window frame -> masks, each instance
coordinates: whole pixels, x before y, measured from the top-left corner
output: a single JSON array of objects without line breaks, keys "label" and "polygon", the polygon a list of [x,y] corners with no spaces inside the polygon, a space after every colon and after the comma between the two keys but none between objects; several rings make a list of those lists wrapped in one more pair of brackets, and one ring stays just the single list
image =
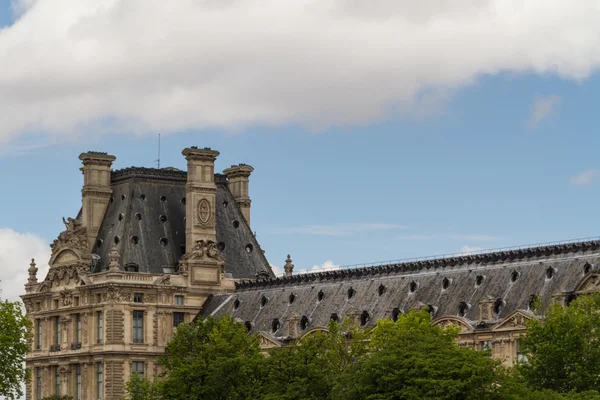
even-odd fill
[{"label": "window frame", "polygon": [[144,310],[132,310],[132,342],[135,344],[145,344],[144,331]]},{"label": "window frame", "polygon": [[185,299],[183,295],[175,295],[174,298],[174,304],[179,306],[183,306],[185,301]]},{"label": "window frame", "polygon": [[104,326],[104,314],[102,310],[101,311],[97,311],[96,316],[96,343],[99,344],[103,344]]},{"label": "window frame", "polygon": [[177,328],[179,324],[185,323],[185,313],[181,312],[173,312],[173,328]]},{"label": "window frame", "polygon": [[97,362],[96,365],[96,388],[97,400],[103,400],[104,378],[104,363],[102,362]]}]

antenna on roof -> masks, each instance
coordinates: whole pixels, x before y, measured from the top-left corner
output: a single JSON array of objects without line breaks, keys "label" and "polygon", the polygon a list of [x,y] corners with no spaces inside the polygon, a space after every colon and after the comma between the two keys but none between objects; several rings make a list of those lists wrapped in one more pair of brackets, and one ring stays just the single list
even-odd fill
[{"label": "antenna on roof", "polygon": [[162,135],[158,134],[158,154],[157,165],[158,169],[160,169],[160,148],[161,150],[160,137]]}]

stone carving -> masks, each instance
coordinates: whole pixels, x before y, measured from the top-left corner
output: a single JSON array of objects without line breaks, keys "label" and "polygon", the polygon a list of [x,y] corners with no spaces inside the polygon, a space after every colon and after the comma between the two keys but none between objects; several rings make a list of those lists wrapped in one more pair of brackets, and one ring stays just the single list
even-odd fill
[{"label": "stone carving", "polygon": [[66,221],[63,217],[63,223],[65,224],[66,230],[60,233],[58,237],[50,246],[54,254],[54,252],[61,248],[68,248],[76,250],[87,251],[88,247],[88,243],[85,228],[80,221],[68,217]]},{"label": "stone carving", "polygon": [[204,199],[199,200],[197,204],[196,211],[197,220],[198,224],[202,225],[206,225],[210,222],[211,218],[211,205],[207,199],[203,198]]},{"label": "stone carving", "polygon": [[445,319],[434,323],[435,325],[440,327],[443,328],[453,327],[457,327],[460,329],[460,333],[465,333],[472,332],[473,329],[458,321]]},{"label": "stone carving", "polygon": [[124,298],[128,297],[122,293],[120,289],[112,285],[107,288],[107,300],[106,300],[110,305],[114,305],[115,303],[125,301]]},{"label": "stone carving", "polygon": [[110,273],[111,272],[116,272],[120,271],[120,256],[116,244],[113,244],[109,253],[109,264],[108,264]]},{"label": "stone carving", "polygon": [[68,284],[70,281],[70,279],[74,279],[75,282],[79,282],[81,276],[86,275],[90,270],[90,265],[85,263],[77,263],[79,264],[54,267],[51,267],[44,281],[47,282],[54,282],[57,286],[62,279]]},{"label": "stone carving", "polygon": [[34,310],[33,309],[33,305],[31,301],[29,300],[25,300],[23,301],[26,311],[27,314],[31,314]]},{"label": "stone carving", "polygon": [[199,240],[191,251],[190,256],[202,257],[206,254],[210,258],[218,258],[219,253],[215,242],[208,240],[207,241],[203,240]]},{"label": "stone carving", "polygon": [[158,345],[158,338],[159,334],[158,329],[159,329],[158,318],[158,314],[156,311],[153,316],[153,345],[156,346]]},{"label": "stone carving", "polygon": [[157,296],[154,294],[145,294],[144,298],[144,302],[147,303],[156,303],[157,301]]},{"label": "stone carving", "polygon": [[37,283],[37,273],[38,269],[36,266],[35,261],[32,257],[31,261],[30,266],[28,270],[29,274],[28,282],[29,284],[33,284]]},{"label": "stone carving", "polygon": [[89,363],[85,362],[87,363],[83,363],[82,379],[81,390],[81,399],[83,400],[87,400],[88,382],[88,365]]},{"label": "stone carving", "polygon": [[83,344],[86,345],[87,345],[88,339],[88,314],[90,313],[84,313],[82,316],[82,332]]},{"label": "stone carving", "polygon": [[72,304],[73,300],[73,295],[71,291],[66,289],[60,292],[60,297],[61,305],[64,306],[69,306]]}]

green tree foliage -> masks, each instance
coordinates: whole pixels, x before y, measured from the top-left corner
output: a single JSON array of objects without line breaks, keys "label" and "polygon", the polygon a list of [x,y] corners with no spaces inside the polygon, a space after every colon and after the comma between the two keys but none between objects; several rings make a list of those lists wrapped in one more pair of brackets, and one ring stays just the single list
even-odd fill
[{"label": "green tree foliage", "polygon": [[531,320],[528,324],[526,335],[521,340],[521,347],[528,356],[528,362],[518,367],[527,385],[535,389],[550,389],[560,393],[595,391],[600,390],[600,312],[600,292],[580,297],[571,303],[567,308],[556,302],[548,306],[543,320]]},{"label": "green tree foliage", "polygon": [[158,400],[162,399],[160,391],[160,381],[150,381],[138,373],[134,373],[126,383],[124,400]]},{"label": "green tree foliage", "polygon": [[283,400],[302,399],[325,399],[329,397],[333,387],[345,385],[340,378],[352,361],[365,354],[367,347],[366,332],[353,327],[347,321],[341,326],[334,322],[329,325],[328,332],[316,332],[309,335],[298,343],[281,349],[273,350],[264,362],[265,371],[261,393],[262,399],[266,400],[279,399]]},{"label": "green tree foliage", "polygon": [[256,335],[249,335],[245,326],[234,321],[232,317],[226,316],[218,319],[198,319],[195,324],[180,324],[174,337],[167,347],[166,353],[159,361],[165,372],[164,380],[159,384],[162,395],[165,400],[222,399],[255,399],[259,396],[261,367],[263,360]]},{"label": "green tree foliage", "polygon": [[22,312],[20,302],[0,301],[0,396],[8,398],[20,398],[23,394],[21,384],[29,378],[30,373],[24,366],[25,358],[28,351],[31,338],[31,322]]},{"label": "green tree foliage", "polygon": [[334,398],[343,399],[485,399],[496,398],[500,384],[499,363],[481,352],[459,347],[455,342],[458,332],[454,327],[446,329],[432,325],[429,313],[423,311],[409,313],[400,317],[396,323],[390,320],[380,321],[372,333],[368,352],[346,372],[351,375],[347,382],[354,382],[353,386],[341,393],[334,393]]}]

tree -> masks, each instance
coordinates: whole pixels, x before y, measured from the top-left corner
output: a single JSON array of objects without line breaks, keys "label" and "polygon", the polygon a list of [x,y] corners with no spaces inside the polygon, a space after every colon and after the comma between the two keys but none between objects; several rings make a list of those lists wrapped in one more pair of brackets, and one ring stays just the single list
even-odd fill
[{"label": "tree", "polygon": [[346,381],[350,385],[345,391],[337,390],[332,397],[339,399],[379,399],[491,399],[500,398],[499,389],[502,383],[499,362],[491,359],[486,353],[459,347],[455,342],[459,329],[452,327],[446,329],[432,325],[429,313],[414,311],[400,317],[396,323],[390,320],[379,321],[370,338],[369,351],[348,369]]},{"label": "tree", "polygon": [[551,389],[560,393],[594,391],[600,390],[600,316],[598,310],[600,306],[600,292],[588,295],[581,296],[566,307],[556,302],[549,305],[542,320],[533,319],[529,321],[526,334],[520,341],[521,347],[528,356],[528,361],[517,368],[528,386],[537,389]]},{"label": "tree", "polygon": [[160,358],[159,363],[164,369],[164,378],[160,383],[160,392],[165,400],[212,399],[254,399],[259,397],[261,366],[262,360],[257,335],[249,335],[245,325],[236,322],[229,315],[217,318],[197,319],[194,324],[180,324],[174,337],[167,346],[165,355]]},{"label": "tree", "polygon": [[23,396],[21,384],[29,378],[30,372],[24,366],[26,355],[29,349],[31,337],[31,322],[23,313],[19,302],[12,302],[5,300],[0,303],[0,395],[9,398],[17,398]]},{"label": "tree", "polygon": [[126,383],[124,400],[159,400],[162,398],[160,392],[160,381],[151,382],[140,374],[134,372]]},{"label": "tree", "polygon": [[288,400],[313,399],[325,399],[329,397],[334,387],[346,385],[339,379],[351,363],[366,352],[366,331],[352,327],[347,319],[341,326],[331,321],[326,332],[318,331],[304,338],[300,342],[281,349],[272,350],[264,362],[266,371],[263,377],[262,399],[267,400],[275,399]]}]

